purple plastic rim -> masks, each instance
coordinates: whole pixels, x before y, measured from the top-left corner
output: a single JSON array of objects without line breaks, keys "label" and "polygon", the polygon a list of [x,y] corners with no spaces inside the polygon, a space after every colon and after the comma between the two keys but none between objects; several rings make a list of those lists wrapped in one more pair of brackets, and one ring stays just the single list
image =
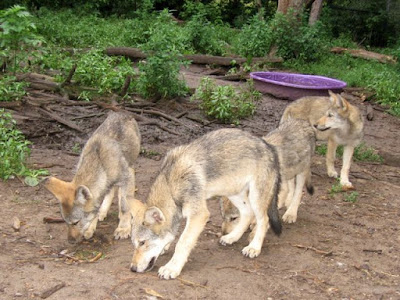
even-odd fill
[{"label": "purple plastic rim", "polygon": [[275,72],[251,72],[249,76],[255,80],[263,82],[277,85],[287,87],[291,87],[300,89],[325,90],[331,89],[334,90],[338,90],[343,88],[347,86],[346,82],[336,79],[326,77],[322,76],[312,75],[297,74],[293,73]]}]

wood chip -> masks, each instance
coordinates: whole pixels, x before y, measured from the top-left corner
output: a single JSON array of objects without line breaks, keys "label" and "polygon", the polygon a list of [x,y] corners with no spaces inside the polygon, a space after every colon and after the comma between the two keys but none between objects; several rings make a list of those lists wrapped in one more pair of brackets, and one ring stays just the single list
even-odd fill
[{"label": "wood chip", "polygon": [[43,292],[40,296],[42,299],[45,299],[49,297],[56,292],[62,288],[66,286],[66,284],[65,283],[61,283]]},{"label": "wood chip", "polygon": [[156,298],[164,299],[164,296],[163,296],[154,290],[149,288],[143,288],[143,291],[147,294],[151,296],[158,297]]},{"label": "wood chip", "polygon": [[19,231],[21,226],[21,222],[18,217],[14,216],[13,219],[13,223],[12,227],[15,231]]}]

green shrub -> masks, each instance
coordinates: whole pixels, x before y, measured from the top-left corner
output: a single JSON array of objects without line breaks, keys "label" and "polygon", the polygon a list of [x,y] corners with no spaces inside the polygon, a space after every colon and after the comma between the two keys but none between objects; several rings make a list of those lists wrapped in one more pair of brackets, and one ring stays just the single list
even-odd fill
[{"label": "green shrub", "polygon": [[4,10],[0,10],[0,48],[6,49],[4,55],[9,57],[13,56],[14,62],[14,73],[16,72],[17,64],[17,51],[32,46],[38,45],[41,39],[36,33],[36,27],[29,12],[23,6],[16,5]]},{"label": "green shrub", "polygon": [[210,117],[220,120],[225,123],[232,123],[239,124],[239,119],[247,117],[255,113],[256,103],[260,98],[261,94],[253,88],[251,80],[248,83],[248,87],[237,92],[234,87],[230,85],[224,86],[217,86],[210,78],[206,77],[202,79],[200,84],[192,98],[192,100],[201,100],[200,107]]},{"label": "green shrub", "polygon": [[168,11],[164,10],[154,21],[150,27],[147,33],[149,37],[147,42],[140,47],[148,54],[146,61],[139,62],[139,67],[140,73],[136,85],[137,92],[142,96],[146,98],[170,98],[187,95],[188,89],[185,82],[180,76],[180,69],[182,65],[188,64],[188,62],[183,60],[181,54],[186,48],[185,38],[181,31],[171,17]]},{"label": "green shrub", "polygon": [[201,14],[197,14],[192,17],[191,20],[186,23],[185,28],[187,38],[188,42],[195,51],[196,52],[204,54],[219,55],[224,54],[225,50],[225,45],[218,35],[219,30],[223,28],[214,25],[206,19],[205,15]]},{"label": "green shrub", "polygon": [[321,23],[317,23],[312,26],[307,25],[304,21],[299,21],[299,17],[291,12],[284,15],[280,13],[277,13],[273,20],[269,23],[269,27],[271,43],[277,47],[277,54],[285,59],[297,59],[303,61],[311,61],[319,58],[325,47],[325,35],[323,32]]},{"label": "green shrub", "polygon": [[238,54],[245,57],[260,57],[268,54],[272,45],[272,37],[270,27],[268,23],[264,19],[260,17],[260,13],[251,18],[248,24],[244,26],[238,35],[235,44],[235,49]]},{"label": "green shrub", "polygon": [[30,148],[28,147],[31,143],[27,141],[21,132],[17,130],[15,125],[16,123],[10,114],[1,109],[0,112],[0,179],[6,180],[13,176],[13,175],[26,176],[25,181],[28,185],[36,185],[38,182],[37,177],[41,175],[46,175],[48,171],[42,170],[33,170],[26,167],[25,163],[30,154]]}]

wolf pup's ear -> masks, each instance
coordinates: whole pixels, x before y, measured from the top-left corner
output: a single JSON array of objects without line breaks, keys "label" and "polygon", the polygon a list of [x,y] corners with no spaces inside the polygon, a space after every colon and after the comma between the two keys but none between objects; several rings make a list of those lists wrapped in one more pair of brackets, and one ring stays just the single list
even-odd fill
[{"label": "wolf pup's ear", "polygon": [[157,223],[161,223],[166,220],[161,210],[156,207],[153,206],[153,207],[148,208],[145,213],[145,217],[144,221],[149,225],[151,225]]},{"label": "wolf pup's ear", "polygon": [[74,184],[58,179],[54,177],[49,177],[43,181],[43,183],[46,189],[52,193],[62,204],[66,206],[70,206],[73,204],[75,192],[75,188]]},{"label": "wolf pup's ear", "polygon": [[346,111],[348,108],[348,102],[342,97],[338,94],[336,94],[329,90],[328,93],[329,91],[330,98],[329,98],[332,104],[333,105],[338,108],[343,109],[341,110]]},{"label": "wolf pup's ear", "polygon": [[90,200],[91,200],[93,196],[88,187],[82,185],[78,187],[76,191],[76,200],[79,204],[84,205]]}]

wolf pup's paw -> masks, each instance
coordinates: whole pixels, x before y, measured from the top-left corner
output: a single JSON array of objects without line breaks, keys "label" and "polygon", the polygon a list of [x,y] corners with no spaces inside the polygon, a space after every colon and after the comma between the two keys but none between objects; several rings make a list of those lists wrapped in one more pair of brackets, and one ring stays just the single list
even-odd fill
[{"label": "wolf pup's paw", "polygon": [[286,223],[295,223],[297,219],[297,214],[293,213],[289,212],[291,211],[286,211],[282,218],[282,220]]},{"label": "wolf pup's paw", "polygon": [[351,182],[342,180],[340,182],[343,192],[344,191],[354,190],[355,189],[352,184]]},{"label": "wolf pup's paw", "polygon": [[329,177],[334,178],[338,178],[338,174],[336,170],[332,169],[334,170],[328,170],[327,173]]},{"label": "wolf pup's paw", "polygon": [[107,212],[104,212],[100,211],[98,215],[98,220],[100,221],[104,221],[104,220],[107,216]]},{"label": "wolf pup's paw", "polygon": [[224,246],[233,244],[235,241],[236,243],[236,239],[232,238],[229,234],[227,235],[225,235],[221,237],[219,242]]},{"label": "wolf pup's paw", "polygon": [[181,270],[177,270],[168,264],[159,268],[158,275],[160,278],[168,280],[169,279],[174,279],[181,274],[180,273]]},{"label": "wolf pup's paw", "polygon": [[255,258],[256,257],[260,254],[261,250],[262,249],[256,249],[252,247],[250,245],[242,249],[242,254],[247,257],[251,258]]},{"label": "wolf pup's paw", "polygon": [[125,239],[129,237],[131,233],[131,228],[118,227],[114,232],[114,237],[116,240],[121,239]]}]

